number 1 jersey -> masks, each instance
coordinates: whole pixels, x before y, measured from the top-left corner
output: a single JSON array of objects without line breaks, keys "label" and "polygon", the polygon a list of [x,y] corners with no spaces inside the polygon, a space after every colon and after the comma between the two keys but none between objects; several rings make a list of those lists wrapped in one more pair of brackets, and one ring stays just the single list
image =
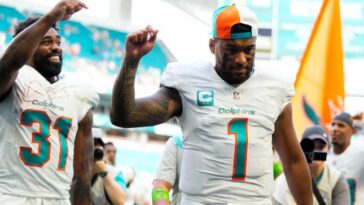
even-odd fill
[{"label": "number 1 jersey", "polygon": [[161,86],[177,89],[182,99],[183,110],[179,120],[183,132],[184,146],[180,180],[180,188],[188,200],[206,204],[222,203],[237,204],[270,204],[273,185],[272,137],[275,122],[284,108],[290,101],[294,91],[292,83],[282,81],[279,77],[273,77],[272,72],[277,72],[267,68],[257,68],[250,78],[241,85],[231,85],[225,82],[216,72],[212,64],[208,62],[200,62],[184,64],[170,64],[162,75]]},{"label": "number 1 jersey", "polygon": [[99,100],[97,93],[89,87],[78,83],[74,80],[63,79],[51,84],[33,68],[29,66],[25,66],[20,69],[14,85],[10,93],[4,101],[0,103],[0,157],[1,161],[0,166],[0,192],[13,195],[28,197],[55,198],[68,199],[70,187],[73,175],[74,145],[79,122],[83,119],[89,109],[96,106]]}]

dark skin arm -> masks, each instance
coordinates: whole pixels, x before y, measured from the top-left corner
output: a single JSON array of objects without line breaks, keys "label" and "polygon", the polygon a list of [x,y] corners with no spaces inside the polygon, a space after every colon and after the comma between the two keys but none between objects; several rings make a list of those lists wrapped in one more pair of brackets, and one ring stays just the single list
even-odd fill
[{"label": "dark skin arm", "polygon": [[74,169],[74,174],[70,193],[71,195],[71,203],[75,205],[91,205],[91,180],[92,174],[93,152],[93,145],[92,130],[93,116],[91,111],[88,111],[86,115],[83,120],[79,122],[78,129],[75,141],[74,152],[74,161],[73,165]]},{"label": "dark skin arm", "polygon": [[[135,78],[140,59],[151,50],[154,46],[158,31],[153,30],[149,25],[148,27],[142,30],[129,34],[126,40],[126,53],[121,70],[114,84],[112,98],[112,103],[110,113],[111,122],[116,126],[127,127],[135,127],[155,125],[162,123],[181,112],[181,98],[179,94],[176,90],[169,88],[160,88],[158,92],[149,97],[139,99],[135,100],[135,90],[134,86],[135,82]],[[148,35],[151,36],[148,40]]]},{"label": "dark skin arm", "polygon": [[4,53],[0,60],[0,99],[3,100],[5,95],[9,93],[9,91],[14,84],[19,69],[32,57],[36,50],[43,37],[46,33],[57,21],[62,20],[66,20],[70,18],[73,14],[73,13],[77,12],[83,8],[86,8],[86,5],[79,1],[75,0],[64,0],[59,3],[48,13],[38,21],[21,32],[16,37],[10,44]]},{"label": "dark skin arm", "polygon": [[283,166],[288,185],[297,205],[313,205],[313,196],[311,184],[311,179],[307,162],[302,151],[297,139],[294,128],[292,120],[292,109],[291,104],[288,104],[278,118],[275,124],[275,131],[273,135],[273,144],[279,155],[281,159]]}]

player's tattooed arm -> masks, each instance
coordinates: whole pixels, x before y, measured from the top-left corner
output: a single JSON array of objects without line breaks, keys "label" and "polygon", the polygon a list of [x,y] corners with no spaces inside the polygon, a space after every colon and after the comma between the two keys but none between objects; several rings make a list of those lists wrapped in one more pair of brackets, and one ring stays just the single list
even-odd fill
[{"label": "player's tattooed arm", "polygon": [[13,85],[17,76],[18,71],[34,54],[47,31],[59,20],[65,20],[71,17],[73,13],[77,12],[83,8],[86,8],[86,5],[81,2],[77,0],[63,0],[57,4],[54,8],[43,17],[39,20],[19,33],[9,45],[2,56],[0,60],[0,102],[6,96]]},{"label": "player's tattooed arm", "polygon": [[74,170],[74,174],[72,182],[71,191],[71,203],[75,205],[91,205],[91,177],[92,173],[93,153],[93,147],[92,128],[93,116],[91,111],[88,111],[86,115],[83,120],[79,122],[78,130],[75,141],[74,152],[74,165],[73,163]]},{"label": "player's tattooed arm", "polygon": [[140,59],[151,50],[154,46],[158,31],[148,26],[146,28],[129,34],[126,39],[125,50],[125,56],[121,70],[114,84],[112,98],[112,103],[110,111],[110,117],[113,124],[117,126],[128,127],[132,127],[154,125],[162,123],[181,112],[182,104],[181,98],[179,94],[176,90],[169,88],[162,88],[156,93],[149,97],[135,100],[135,78]]},{"label": "player's tattooed arm", "polygon": [[112,102],[110,113],[110,117],[113,124],[117,126],[128,127],[148,126],[163,123],[172,117],[180,114],[182,107],[182,100],[177,90],[170,88],[163,87],[159,89],[159,91],[153,95],[145,98],[135,99],[135,91],[134,85],[136,69],[128,71],[123,68],[115,83],[113,91]]},{"label": "player's tattooed arm", "polygon": [[295,200],[298,205],[312,205],[313,203],[311,183],[311,179],[307,162],[302,151],[297,139],[294,128],[292,118],[292,108],[291,104],[288,104],[278,118],[275,124],[275,131],[273,135],[273,144],[279,155],[283,165],[284,169],[284,173],[286,177],[288,185]]}]

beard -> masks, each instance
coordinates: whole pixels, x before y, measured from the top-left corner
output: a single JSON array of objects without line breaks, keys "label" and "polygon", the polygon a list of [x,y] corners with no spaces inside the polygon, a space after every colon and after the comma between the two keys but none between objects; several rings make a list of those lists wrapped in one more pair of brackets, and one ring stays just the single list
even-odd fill
[{"label": "beard", "polygon": [[36,54],[34,56],[34,64],[35,68],[40,74],[46,78],[51,78],[59,75],[62,69],[62,63],[63,59],[62,54],[59,55],[60,61],[61,62],[51,62],[49,59],[49,58],[56,53],[50,53],[45,56],[41,56]]},{"label": "beard", "polygon": [[244,82],[248,79],[250,78],[254,71],[254,66],[253,64],[248,67],[244,68],[245,72],[245,74],[243,75],[236,75],[233,73],[236,68],[231,68],[231,67],[223,71],[224,74],[223,74],[227,80],[228,83],[230,84],[234,84],[238,85]]},{"label": "beard", "polygon": [[[246,81],[253,74],[254,70],[254,56],[250,64],[249,65],[245,65],[238,63],[232,63],[232,56],[228,55],[224,55],[221,60],[220,63],[216,62],[215,68],[220,77],[226,82],[230,84],[233,84],[238,85]],[[244,75],[239,75],[233,74],[234,70],[239,70],[244,68],[242,68],[243,66],[246,71]]]}]

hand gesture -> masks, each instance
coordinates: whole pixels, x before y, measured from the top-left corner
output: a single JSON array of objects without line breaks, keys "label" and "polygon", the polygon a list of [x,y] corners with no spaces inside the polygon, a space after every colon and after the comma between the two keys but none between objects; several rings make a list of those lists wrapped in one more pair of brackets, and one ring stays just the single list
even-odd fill
[{"label": "hand gesture", "polygon": [[135,60],[138,60],[148,53],[149,53],[152,48],[154,47],[157,36],[158,30],[154,30],[151,26],[147,26],[145,29],[134,32],[129,34],[126,39],[126,46],[125,44],[126,51],[126,55],[125,53],[126,58],[131,58]]},{"label": "hand gesture", "polygon": [[360,121],[364,120],[364,112],[361,112],[357,114],[352,117],[353,120],[356,121]]},{"label": "hand gesture", "polygon": [[73,14],[79,11],[84,8],[89,8],[84,3],[78,0],[62,0],[51,10],[49,14],[57,19],[62,21],[70,19]]}]

